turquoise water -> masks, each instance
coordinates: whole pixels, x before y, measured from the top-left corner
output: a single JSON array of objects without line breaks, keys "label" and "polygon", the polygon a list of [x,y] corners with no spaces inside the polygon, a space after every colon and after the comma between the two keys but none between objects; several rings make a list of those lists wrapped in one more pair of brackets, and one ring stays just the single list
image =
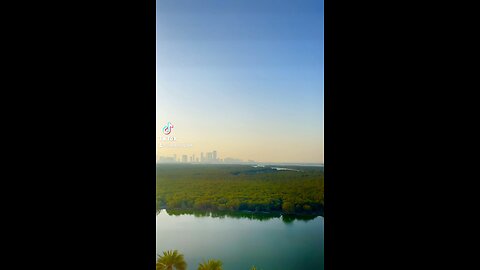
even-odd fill
[{"label": "turquoise water", "polygon": [[218,259],[222,261],[225,270],[249,270],[253,264],[260,270],[291,270],[324,269],[324,218],[319,216],[309,220],[302,220],[278,217],[258,218],[252,215],[245,217],[230,217],[226,216],[214,217],[210,215],[202,216],[189,214],[175,215],[169,215],[165,210],[161,210],[156,217],[156,250],[158,254],[166,250],[176,249],[183,254],[187,263],[187,269],[197,269],[199,263],[208,259]]}]

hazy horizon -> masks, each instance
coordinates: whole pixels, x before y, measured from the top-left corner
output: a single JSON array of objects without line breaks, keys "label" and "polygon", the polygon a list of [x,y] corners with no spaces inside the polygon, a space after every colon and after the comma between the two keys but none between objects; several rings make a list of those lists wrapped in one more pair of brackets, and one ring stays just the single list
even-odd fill
[{"label": "hazy horizon", "polygon": [[[323,37],[323,1],[295,1],[249,0],[240,1],[218,0],[157,0],[157,139],[164,137],[175,137],[178,148],[157,147],[157,156],[183,155],[199,157],[201,152],[217,151],[219,158],[233,158],[274,163],[324,163],[324,126]],[[173,126],[170,134],[166,135],[161,130],[169,121]]]}]

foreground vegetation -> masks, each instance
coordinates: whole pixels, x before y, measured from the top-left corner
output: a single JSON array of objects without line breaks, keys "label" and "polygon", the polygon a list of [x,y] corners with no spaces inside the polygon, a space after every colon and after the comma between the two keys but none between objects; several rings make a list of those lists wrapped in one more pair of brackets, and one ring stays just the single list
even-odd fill
[{"label": "foreground vegetation", "polygon": [[322,214],[324,202],[324,174],[323,167],[301,167],[287,166],[288,168],[295,169],[300,171],[280,171],[274,170],[269,167],[261,168],[256,168],[246,165],[208,165],[161,164],[157,165],[156,182],[157,208],[165,208],[171,210],[192,210],[230,212],[237,211],[246,211],[294,214]]},{"label": "foreground vegetation", "polygon": [[185,262],[183,254],[181,254],[176,250],[172,250],[174,251],[167,251],[163,252],[163,255],[158,255],[158,257],[156,263],[156,270],[186,270],[187,266],[186,262]]},{"label": "foreground vegetation", "polygon": [[[171,251],[167,251],[163,252],[163,255],[158,255],[156,263],[156,270],[186,270],[187,266],[186,262],[185,262],[183,254],[181,254],[176,250]],[[219,260],[210,259],[210,260],[200,263],[197,269],[200,270],[223,270],[223,263]],[[256,266],[252,266],[251,270],[256,270]]]}]

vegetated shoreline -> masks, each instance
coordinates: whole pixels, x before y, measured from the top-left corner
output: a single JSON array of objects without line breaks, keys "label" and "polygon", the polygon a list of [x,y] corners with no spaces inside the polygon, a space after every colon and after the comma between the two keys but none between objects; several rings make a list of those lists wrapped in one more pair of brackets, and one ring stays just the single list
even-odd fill
[{"label": "vegetated shoreline", "polygon": [[239,216],[243,215],[248,218],[253,215],[276,217],[284,216],[293,217],[307,217],[323,215],[324,203],[324,175],[323,168],[315,167],[292,168],[301,172],[278,170],[267,168],[254,168],[246,166],[233,165],[229,166],[218,166],[214,165],[202,167],[192,166],[165,166],[157,167],[156,176],[156,209],[162,208],[175,213],[189,212],[197,216],[208,216],[204,213],[211,213],[216,216]]},{"label": "vegetated shoreline", "polygon": [[264,215],[270,215],[279,217],[283,216],[296,217],[315,217],[320,216],[324,217],[324,211],[323,206],[319,211],[305,212],[301,212],[289,213],[281,211],[263,211],[241,210],[201,210],[190,208],[168,208],[165,206],[161,206],[163,207],[157,208],[157,214],[162,210],[166,210],[169,215],[168,210],[172,213],[183,214],[193,214],[198,213],[205,214],[229,215],[241,214]]}]

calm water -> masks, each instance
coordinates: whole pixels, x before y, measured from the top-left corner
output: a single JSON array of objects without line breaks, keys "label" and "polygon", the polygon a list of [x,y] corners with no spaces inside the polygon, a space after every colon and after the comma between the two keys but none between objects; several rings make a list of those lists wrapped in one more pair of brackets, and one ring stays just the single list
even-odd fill
[{"label": "calm water", "polygon": [[190,214],[180,215],[170,215],[162,209],[156,218],[156,250],[158,255],[165,250],[176,249],[184,255],[189,269],[197,269],[199,263],[205,259],[214,258],[223,261],[225,270],[249,270],[253,264],[260,270],[278,270],[287,269],[292,270],[323,269],[324,261],[323,251],[324,247],[324,219],[320,216],[310,220],[285,220],[280,217],[276,217],[268,219],[255,219],[232,217],[195,216]]}]

